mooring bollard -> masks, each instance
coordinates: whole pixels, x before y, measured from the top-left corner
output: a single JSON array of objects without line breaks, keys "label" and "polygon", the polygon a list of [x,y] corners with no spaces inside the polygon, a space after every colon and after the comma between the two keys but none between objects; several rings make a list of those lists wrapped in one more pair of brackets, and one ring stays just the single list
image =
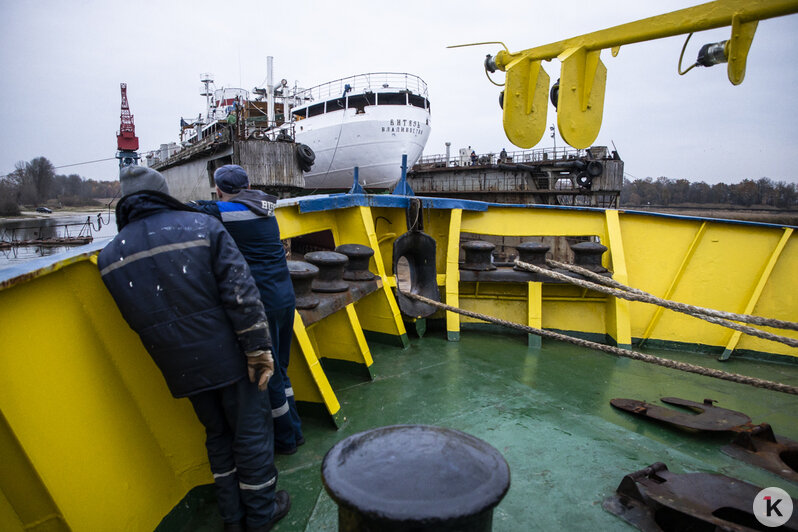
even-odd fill
[{"label": "mooring bollard", "polygon": [[482,532],[491,530],[493,511],[511,486],[509,466],[501,454],[491,445],[471,435],[455,430],[425,425],[398,425],[379,428],[356,434],[339,442],[325,455],[322,465],[322,478],[325,489],[338,506],[340,532],[365,531],[395,532],[408,530],[419,531],[448,531]]},{"label": "mooring bollard", "polygon": [[[520,261],[538,266],[544,268],[548,268],[546,261],[546,253],[550,250],[550,246],[536,242],[524,242],[515,247],[518,252]],[[517,265],[513,268],[518,271],[525,271]]]},{"label": "mooring bollard", "polygon": [[492,243],[486,241],[476,240],[463,243],[462,247],[465,253],[464,263],[460,265],[460,269],[478,271],[486,271],[495,270],[496,266],[491,261],[491,255],[496,246]]},{"label": "mooring bollard", "polygon": [[348,260],[347,256],[333,251],[315,251],[304,255],[305,260],[319,268],[319,275],[312,283],[312,290],[316,292],[331,293],[344,292],[348,290],[349,286],[343,279],[343,273]]},{"label": "mooring bollard", "polygon": [[336,247],[335,251],[347,256],[349,260],[343,275],[343,280],[354,281],[371,281],[378,277],[369,271],[369,261],[374,254],[374,250],[367,246],[359,244],[344,244]]},{"label": "mooring bollard", "polygon": [[596,242],[583,242],[572,245],[571,248],[574,254],[574,265],[579,266],[597,273],[602,273],[608,271],[601,265],[602,255],[607,251],[608,247]]},{"label": "mooring bollard", "polygon": [[302,261],[286,261],[293,286],[296,300],[296,309],[310,309],[318,306],[320,299],[311,292],[311,284],[319,272],[318,268],[312,264]]}]

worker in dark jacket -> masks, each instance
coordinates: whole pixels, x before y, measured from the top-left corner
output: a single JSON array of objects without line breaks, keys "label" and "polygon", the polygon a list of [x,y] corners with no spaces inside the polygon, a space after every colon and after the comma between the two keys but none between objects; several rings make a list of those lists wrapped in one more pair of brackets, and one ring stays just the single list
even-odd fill
[{"label": "worker in dark jacket", "polygon": [[248,266],[229,234],[215,218],[191,210],[170,196],[164,179],[157,171],[133,165],[120,171],[122,198],[116,206],[116,217],[119,233],[101,252],[97,261],[104,282],[126,320],[159,367],[174,398],[188,397],[206,430],[206,447],[225,530],[269,530],[290,508],[290,498],[285,491],[275,492],[277,473],[273,463],[272,431],[261,402],[259,389],[264,390],[273,370],[271,343],[266,317]]},{"label": "worker in dark jacket", "polygon": [[248,263],[259,290],[269,323],[277,364],[274,375],[269,382],[269,399],[274,427],[275,451],[280,454],[293,454],[304,440],[288,372],[295,306],[295,298],[277,221],[274,215],[276,198],[261,191],[251,189],[248,176],[243,168],[237,165],[225,165],[216,170],[214,176],[218,201],[206,201],[192,202],[193,206],[220,219],[235,241]]}]

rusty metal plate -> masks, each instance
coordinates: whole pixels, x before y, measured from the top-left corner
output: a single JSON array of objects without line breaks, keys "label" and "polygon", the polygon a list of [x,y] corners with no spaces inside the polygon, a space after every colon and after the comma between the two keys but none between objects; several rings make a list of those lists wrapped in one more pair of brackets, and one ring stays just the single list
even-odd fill
[{"label": "rusty metal plate", "polygon": [[699,403],[675,397],[665,397],[660,400],[665,403],[685,407],[698,413],[691,413],[655,405],[638,400],[618,398],[610,400],[612,406],[640,416],[649,418],[681,427],[695,430],[718,431],[732,431],[751,423],[751,419],[743,413],[714,406],[714,401],[706,398],[703,403]]},{"label": "rusty metal plate", "polygon": [[[614,494],[603,502],[602,507],[643,531],[711,531],[722,530],[745,531],[766,529],[753,516],[753,501],[762,488],[738,479],[716,474],[700,473],[677,474],[670,472],[665,464],[658,462],[644,469],[625,476]],[[794,512],[792,516],[779,530],[798,531],[798,512]],[[793,500],[793,507],[798,506],[798,501]]]}]

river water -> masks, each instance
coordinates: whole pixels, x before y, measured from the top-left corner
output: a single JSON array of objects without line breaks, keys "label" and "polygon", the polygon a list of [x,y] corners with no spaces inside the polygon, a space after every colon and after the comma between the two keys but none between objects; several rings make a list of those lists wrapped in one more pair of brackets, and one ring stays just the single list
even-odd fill
[{"label": "river water", "polygon": [[[34,218],[0,219],[0,240],[5,242],[81,236],[91,235],[95,242],[113,237],[117,232],[114,212],[101,211],[71,213],[67,215],[52,214]],[[79,248],[79,246],[60,246],[28,245],[26,246],[0,247],[0,271],[4,268],[38,258],[52,255]]]}]

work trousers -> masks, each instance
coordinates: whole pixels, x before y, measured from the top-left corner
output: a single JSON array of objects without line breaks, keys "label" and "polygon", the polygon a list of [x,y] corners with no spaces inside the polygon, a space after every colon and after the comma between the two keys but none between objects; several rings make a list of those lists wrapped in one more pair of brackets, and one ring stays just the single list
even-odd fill
[{"label": "work trousers", "polygon": [[293,449],[302,438],[301,420],[298,415],[292,386],[287,373],[293,335],[293,327],[295,308],[292,306],[281,309],[266,311],[272,340],[272,346],[275,363],[275,371],[268,384],[268,396],[274,427],[274,435],[275,447],[281,451]]},{"label": "work trousers", "polygon": [[248,527],[255,527],[267,524],[274,515],[277,472],[273,462],[273,436],[269,409],[263,409],[263,398],[266,394],[258,391],[257,386],[245,377],[230,385],[219,389],[203,392],[189,397],[200,421],[206,428],[206,446],[211,470],[213,474],[221,518],[226,523],[236,523],[245,520]]}]

